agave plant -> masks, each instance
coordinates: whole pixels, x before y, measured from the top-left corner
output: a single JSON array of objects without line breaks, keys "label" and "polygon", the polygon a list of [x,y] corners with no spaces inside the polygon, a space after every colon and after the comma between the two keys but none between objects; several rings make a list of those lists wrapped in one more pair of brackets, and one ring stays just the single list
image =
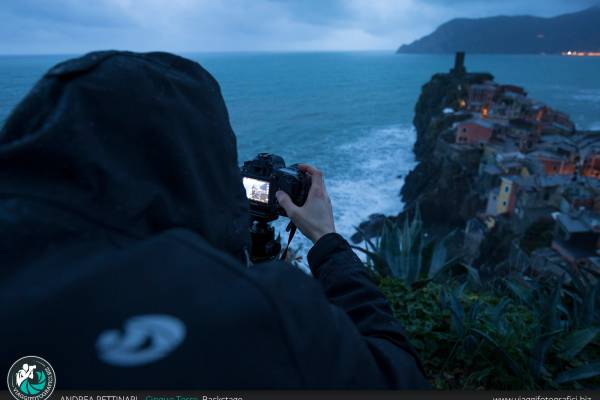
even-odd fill
[{"label": "agave plant", "polygon": [[416,284],[420,281],[426,281],[434,279],[449,265],[458,259],[448,257],[446,241],[450,235],[438,240],[431,240],[423,229],[423,224],[419,207],[416,207],[413,219],[405,218],[403,225],[386,218],[383,226],[381,236],[374,242],[367,239],[365,243],[365,248],[358,247],[354,248],[365,253],[367,257],[367,266],[382,277],[390,276],[401,279],[410,285]]},{"label": "agave plant", "polygon": [[[592,270],[565,269],[564,277],[546,282],[528,275],[530,259],[524,254],[512,254],[520,256],[504,262],[508,275],[497,273],[499,267],[490,265],[488,277],[478,269],[458,262],[458,257],[450,257],[447,244],[451,234],[439,239],[429,237],[424,230],[420,212],[417,206],[412,219],[407,217],[402,223],[386,219],[379,239],[366,241],[364,248],[354,247],[366,254],[366,266],[378,276],[395,311],[414,338],[420,351],[428,357],[424,362],[438,387],[479,388],[489,382],[489,389],[528,388],[571,388],[600,383],[600,273]],[[460,263],[466,273],[459,276],[446,272]]]},{"label": "agave plant", "polygon": [[[536,316],[537,325],[535,330],[536,334],[532,341],[529,353],[529,368],[528,372],[535,381],[544,380],[552,387],[598,376],[600,375],[600,360],[593,360],[586,362],[577,359],[588,346],[592,344],[600,333],[600,327],[596,307],[598,300],[598,290],[600,283],[592,285],[586,277],[582,278],[571,270],[567,271],[571,278],[571,287],[565,286],[565,274],[560,278],[550,292],[542,285],[531,285],[527,287],[515,281],[507,281],[509,288],[520,302],[527,302]],[[555,359],[554,364],[559,363],[560,367],[553,366],[553,372],[548,364],[548,359],[550,352]]]}]

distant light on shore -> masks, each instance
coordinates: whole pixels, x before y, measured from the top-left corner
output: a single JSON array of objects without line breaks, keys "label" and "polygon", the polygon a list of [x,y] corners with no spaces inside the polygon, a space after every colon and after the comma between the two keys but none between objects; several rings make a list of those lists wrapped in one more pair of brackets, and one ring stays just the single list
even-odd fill
[{"label": "distant light on shore", "polygon": [[563,56],[588,57],[600,57],[600,52],[594,52],[574,51],[564,51],[561,53]]}]

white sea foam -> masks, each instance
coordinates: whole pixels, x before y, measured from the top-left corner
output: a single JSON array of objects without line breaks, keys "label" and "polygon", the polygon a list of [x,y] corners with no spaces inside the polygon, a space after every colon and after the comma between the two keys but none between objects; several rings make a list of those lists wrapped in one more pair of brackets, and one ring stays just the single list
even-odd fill
[{"label": "white sea foam", "polygon": [[402,125],[396,125],[367,131],[364,136],[354,142],[336,148],[336,155],[338,159],[346,158],[352,160],[352,166],[342,175],[332,177],[327,183],[329,192],[333,203],[336,222],[336,229],[343,235],[349,238],[354,232],[357,225],[373,213],[396,214],[401,211],[402,205],[399,195],[405,176],[414,164],[414,158],[412,150],[415,135],[413,129]]},{"label": "white sea foam", "polygon": [[[405,125],[394,125],[384,127],[368,129],[355,141],[341,145],[331,151],[332,162],[343,163],[346,168],[338,168],[335,175],[326,176],[326,186],[333,203],[336,230],[348,240],[355,231],[355,227],[373,213],[396,214],[402,210],[402,204],[399,193],[404,181],[404,176],[414,167],[414,156],[412,150],[416,133],[413,128]],[[300,254],[304,259],[312,244],[300,234],[294,241],[293,247],[301,246]],[[287,239],[287,235],[283,230],[287,221],[282,219],[275,224],[282,235],[282,245]]]},{"label": "white sea foam", "polygon": [[600,102],[600,90],[596,89],[582,89],[577,91],[570,97],[573,99],[578,101],[591,102]]}]

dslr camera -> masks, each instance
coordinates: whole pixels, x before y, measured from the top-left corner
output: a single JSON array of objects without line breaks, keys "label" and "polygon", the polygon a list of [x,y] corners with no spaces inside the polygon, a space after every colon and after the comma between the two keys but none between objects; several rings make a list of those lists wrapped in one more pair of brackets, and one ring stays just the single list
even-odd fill
[{"label": "dslr camera", "polygon": [[286,216],[285,210],[278,204],[275,194],[279,189],[286,192],[297,206],[302,206],[306,200],[310,186],[310,177],[298,169],[296,165],[286,167],[283,158],[277,155],[266,153],[260,153],[254,159],[244,162],[241,171],[243,183],[249,203],[250,215],[256,220],[267,222],[276,220],[280,216]]}]

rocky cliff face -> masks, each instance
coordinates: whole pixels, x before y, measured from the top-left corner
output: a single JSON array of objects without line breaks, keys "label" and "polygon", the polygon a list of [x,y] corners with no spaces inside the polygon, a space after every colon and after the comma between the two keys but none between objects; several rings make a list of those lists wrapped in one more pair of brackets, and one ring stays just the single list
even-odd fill
[{"label": "rocky cliff face", "polygon": [[423,87],[415,108],[415,115],[413,121],[416,131],[416,139],[414,151],[418,164],[407,176],[401,192],[401,197],[405,204],[405,211],[396,216],[387,217],[380,214],[373,215],[366,221],[359,225],[359,231],[351,238],[355,242],[360,242],[364,236],[371,237],[379,235],[385,218],[401,221],[407,216],[411,215],[418,204],[425,226],[429,231],[443,231],[464,226],[465,221],[473,215],[477,207],[481,207],[481,201],[473,190],[480,154],[480,150],[466,150],[459,159],[445,148],[446,141],[440,140],[442,135],[447,134],[454,123],[469,118],[468,114],[463,115],[445,114],[444,109],[457,109],[461,107],[460,101],[466,97],[465,86],[494,79],[492,75],[487,73],[466,73],[461,70],[436,74]]},{"label": "rocky cliff face", "polygon": [[407,175],[401,194],[407,210],[419,204],[425,224],[445,225],[452,227],[461,225],[474,214],[474,210],[482,205],[473,191],[481,152],[477,149],[467,149],[458,157],[447,149],[446,143],[453,141],[453,136],[444,141],[442,135],[448,135],[454,123],[469,118],[468,114],[460,115],[443,113],[445,109],[459,109],[466,95],[464,86],[494,79],[490,74],[450,73],[434,75],[430,81],[424,85],[415,109],[414,124],[417,134],[414,150],[419,165]]},{"label": "rocky cliff face", "polygon": [[497,268],[526,266],[543,272],[559,270],[565,265],[598,265],[599,272],[600,227],[600,132],[578,132],[567,115],[527,96],[523,87],[493,83],[493,76],[487,73],[467,73],[463,67],[464,54],[458,53],[454,69],[449,73],[434,75],[423,88],[415,108],[414,124],[417,134],[414,151],[418,164],[407,176],[401,194],[405,209],[397,216],[374,215],[359,226],[359,232],[352,238],[356,243],[366,237],[378,236],[386,219],[402,222],[418,209],[427,234],[435,238],[453,236],[452,254],[468,265]]}]

